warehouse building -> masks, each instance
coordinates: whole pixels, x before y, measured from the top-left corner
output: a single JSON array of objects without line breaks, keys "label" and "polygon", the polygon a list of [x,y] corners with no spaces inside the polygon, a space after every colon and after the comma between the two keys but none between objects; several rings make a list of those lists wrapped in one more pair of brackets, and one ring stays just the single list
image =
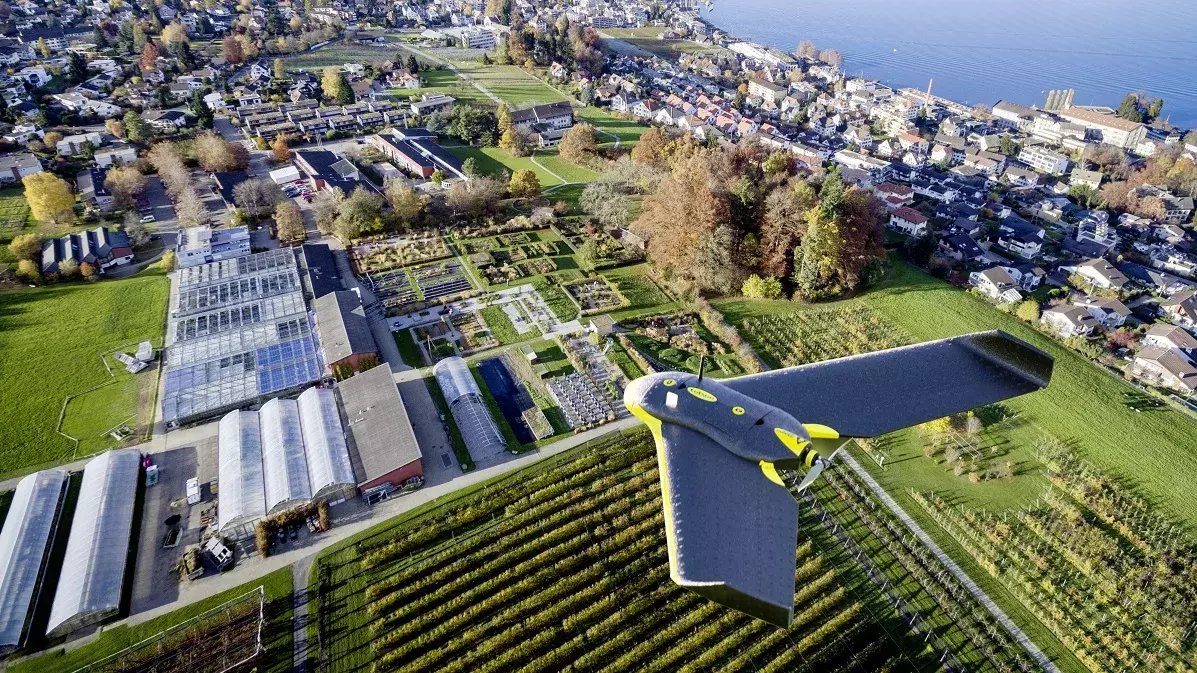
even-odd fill
[{"label": "warehouse building", "polygon": [[315,299],[312,304],[324,362],[330,372],[339,367],[345,367],[357,372],[364,357],[376,362],[378,357],[378,350],[360,298],[356,292],[343,290],[329,293]]},{"label": "warehouse building", "polygon": [[432,368],[435,378],[472,458],[479,461],[502,454],[507,448],[506,442],[499,430],[466,363],[462,358],[454,356],[440,361]]},{"label": "warehouse building", "polygon": [[304,277],[309,299],[315,299],[330,293],[342,290],[341,276],[329,247],[324,244],[307,243],[300,248],[303,259]]},{"label": "warehouse building", "polygon": [[25,477],[17,484],[0,537],[0,654],[7,654],[23,645],[28,635],[28,625],[42,583],[49,550],[57,526],[67,475],[64,470],[46,470]]},{"label": "warehouse building", "polygon": [[352,496],[356,481],[334,392],[326,388],[309,388],[295,400],[275,398],[262,405],[260,411],[233,411],[221,418],[218,445],[218,477],[219,481],[218,526],[222,533],[240,538],[252,535],[254,523],[265,517],[319,499],[335,500]]},{"label": "warehouse building", "polygon": [[119,611],[130,546],[135,504],[141,472],[141,455],[135,448],[106,452],[86,464],[84,472],[61,571],[47,626],[47,635],[52,638],[65,635],[77,629],[114,616]]},{"label": "warehouse building", "polygon": [[166,368],[162,417],[167,423],[185,423],[261,401],[266,397],[297,390],[323,377],[325,369],[320,355],[319,342],[308,313],[294,252],[290,249],[281,249],[180,269],[172,290],[164,364]]},{"label": "warehouse building", "polygon": [[412,477],[423,476],[422,455],[409,418],[388,365],[382,364],[364,372],[359,373],[339,383],[337,388],[344,411],[349,437],[349,452],[357,479],[357,487],[363,492],[388,485],[398,487]]}]

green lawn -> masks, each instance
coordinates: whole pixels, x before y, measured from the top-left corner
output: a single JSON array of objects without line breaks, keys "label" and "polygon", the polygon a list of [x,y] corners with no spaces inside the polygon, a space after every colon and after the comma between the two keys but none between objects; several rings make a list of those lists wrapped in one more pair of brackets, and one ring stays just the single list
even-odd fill
[{"label": "green lawn", "polygon": [[464,62],[454,62],[460,72],[478,83],[513,108],[568,100],[567,96],[517,66],[492,64],[488,66],[476,61]]},{"label": "green lawn", "polygon": [[408,329],[405,329],[392,334],[403,362],[409,366],[419,368],[425,365],[421,350]]},{"label": "green lawn", "polygon": [[112,383],[72,398],[68,403],[62,425],[62,432],[79,439],[78,455],[88,455],[119,446],[118,442],[107,433],[123,424],[134,430],[149,425],[155,400],[158,370],[152,367],[135,374],[129,374],[122,365],[109,357],[107,361],[115,376]]},{"label": "green lawn", "polygon": [[27,202],[24,197],[24,189],[20,187],[10,187],[0,191],[0,241],[6,245],[13,237],[21,233],[29,222],[30,210]]},{"label": "green lawn", "polygon": [[[1030,454],[1029,444],[1045,432],[1076,446],[1094,463],[1135,483],[1145,495],[1191,525],[1197,524],[1197,501],[1192,496],[1192,485],[1197,478],[1197,425],[1191,419],[1165,407],[1136,413],[1132,406],[1135,389],[1033,329],[980,300],[899,261],[882,285],[847,303],[859,302],[877,311],[918,342],[987,329],[1000,328],[1049,352],[1057,361],[1049,389],[1009,401],[1005,406],[1020,417],[1002,433],[1010,445],[1002,448],[1025,477],[973,485],[951,474],[946,468],[921,455],[921,449],[910,433],[899,437],[886,470],[874,470],[885,487],[896,495],[908,487],[949,491],[967,507],[1010,508],[1033,502],[1043,484]],[[733,324],[750,315],[803,310],[800,303],[735,299],[714,302]]]},{"label": "green lawn", "polygon": [[339,43],[317,50],[282,58],[288,71],[303,70],[311,72],[330,66],[340,66],[346,63],[363,63],[389,61],[396,61],[405,55],[398,50],[390,47],[368,45]]},{"label": "green lawn", "polygon": [[545,168],[570,183],[581,183],[592,182],[598,179],[598,174],[589,168],[575,164],[559,156],[556,149],[537,150],[534,155],[536,160]]},{"label": "green lawn", "polygon": [[499,345],[508,345],[520,342],[535,335],[535,333],[529,333],[526,337],[522,337],[517,331],[512,322],[501,306],[489,306],[480,310],[479,315],[490,331],[492,336],[498,341]]},{"label": "green lawn", "polygon": [[[60,285],[0,292],[0,400],[0,474],[10,475],[69,460],[75,446],[55,431],[64,398],[111,380],[100,358],[118,347],[131,347],[145,338],[160,346],[162,342],[169,287],[166,276],[154,269],[126,279]],[[80,402],[76,409],[69,409],[65,424],[80,436],[94,437],[113,425],[112,418],[122,419],[138,414],[136,406],[125,406],[135,397],[119,382],[100,389]],[[97,410],[105,412],[95,417],[87,415]]]},{"label": "green lawn", "polygon": [[561,181],[542,168],[532,163],[531,157],[515,157],[503,149],[496,147],[474,147],[450,144],[444,146],[448,151],[461,159],[474,158],[481,173],[494,177],[500,177],[505,170],[512,173],[518,170],[532,170],[537,176],[543,188],[561,184]]},{"label": "green lawn", "polygon": [[602,271],[601,275],[614,282],[620,292],[630,303],[628,308],[633,310],[661,306],[673,302],[646,273],[648,268],[646,264],[635,265]]},{"label": "green lawn", "polygon": [[263,631],[263,642],[266,648],[266,663],[262,670],[274,673],[283,673],[291,670],[293,657],[292,634],[292,570],[288,567],[273,572],[259,579],[209,597],[178,610],[131,627],[121,625],[105,629],[98,638],[67,653],[60,648],[39,657],[10,665],[8,670],[14,673],[69,673],[85,665],[117,652],[258,587],[264,587],[267,601],[267,624]]},{"label": "green lawn", "polygon": [[549,377],[563,376],[573,373],[575,369],[555,340],[546,339],[532,344],[533,349],[537,356],[535,364],[547,366]]},{"label": "green lawn", "polygon": [[595,107],[586,107],[575,110],[575,118],[579,121],[584,121],[591,124],[600,131],[598,139],[600,148],[605,147],[613,147],[615,138],[619,140],[621,148],[627,148],[635,144],[649,127],[630,120],[622,119]]},{"label": "green lawn", "polygon": [[659,34],[667,28],[661,27],[644,27],[640,28],[622,29],[615,28],[603,29],[602,33],[606,34],[645,50],[666,58],[683,53],[716,53],[723,50],[721,48],[697,43],[690,40],[673,40],[667,41],[658,39]]},{"label": "green lawn", "polygon": [[559,281],[542,280],[534,281],[533,286],[549,308],[560,321],[567,322],[578,317],[580,311],[577,305],[559,285]]}]

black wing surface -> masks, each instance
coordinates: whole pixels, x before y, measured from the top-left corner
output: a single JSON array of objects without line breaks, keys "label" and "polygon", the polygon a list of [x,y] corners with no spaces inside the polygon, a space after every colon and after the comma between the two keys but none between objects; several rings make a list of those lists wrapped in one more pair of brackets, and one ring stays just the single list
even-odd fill
[{"label": "black wing surface", "polygon": [[760,466],[730,452],[704,435],[682,426],[666,422],[662,424],[658,455],[665,510],[671,575],[675,582],[713,601],[782,627],[789,625],[793,611],[798,504],[787,488],[768,479]]},{"label": "black wing surface", "polygon": [[802,422],[828,426],[844,437],[870,437],[1046,388],[1052,374],[1052,356],[1002,331],[990,331],[745,376],[721,381],[726,386],[784,410]]}]

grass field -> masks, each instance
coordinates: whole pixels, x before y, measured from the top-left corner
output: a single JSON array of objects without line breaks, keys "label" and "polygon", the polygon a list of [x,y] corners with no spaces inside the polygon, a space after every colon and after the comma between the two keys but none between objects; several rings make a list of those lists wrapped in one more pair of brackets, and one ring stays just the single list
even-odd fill
[{"label": "grass field", "polygon": [[479,315],[490,331],[492,336],[502,345],[508,345],[522,341],[535,335],[535,332],[530,333],[525,337],[521,337],[515,328],[511,320],[500,306],[489,306],[480,310]]},{"label": "grass field", "polygon": [[512,173],[518,170],[531,170],[538,176],[542,189],[563,183],[547,171],[533,163],[530,157],[515,157],[503,149],[496,147],[474,147],[450,144],[444,146],[448,151],[461,159],[474,158],[481,173],[494,177],[500,177],[505,170]]},{"label": "grass field", "polygon": [[392,61],[404,57],[404,53],[397,49],[379,46],[339,43],[313,51],[282,58],[288,71],[303,70],[311,72],[330,66],[338,66],[348,63],[362,63]]},{"label": "grass field", "polygon": [[[1004,433],[1010,444],[1009,456],[1024,478],[971,485],[919,454],[918,442],[910,433],[900,437],[886,470],[874,470],[885,488],[896,495],[908,487],[949,492],[966,506],[1005,510],[1034,501],[1044,484],[1029,453],[1030,443],[1046,432],[1076,447],[1098,466],[1133,482],[1143,494],[1181,519],[1190,529],[1197,528],[1197,501],[1192,496],[1192,485],[1197,478],[1197,423],[1165,407],[1139,412],[1134,411],[1135,389],[1012,317],[999,312],[985,302],[933,278],[899,261],[887,279],[877,288],[840,304],[868,306],[917,342],[988,329],[1002,329],[1047,351],[1056,358],[1053,379],[1047,390],[1009,401],[1006,406],[1021,417]],[[748,317],[806,310],[801,304],[779,301],[724,300],[715,303],[735,325]]]},{"label": "grass field", "polygon": [[273,572],[259,579],[209,597],[181,609],[130,627],[123,625],[105,629],[99,637],[84,645],[65,653],[61,648],[39,657],[10,665],[8,669],[14,673],[70,673],[89,663],[106,657],[258,587],[264,586],[267,603],[267,623],[262,636],[266,651],[265,665],[259,669],[271,673],[283,673],[292,669],[293,650],[292,643],[293,582],[290,567]]},{"label": "grass field", "polygon": [[128,374],[123,365],[108,357],[107,361],[114,375],[113,383],[71,398],[67,405],[61,431],[79,440],[78,455],[88,455],[119,446],[118,442],[109,435],[109,431],[123,424],[134,430],[148,426],[151,420],[157,383],[158,368],[152,367],[135,374]]},{"label": "grass field", "polygon": [[24,191],[22,187],[12,187],[0,190],[0,243],[6,244],[15,236],[21,233],[29,222],[30,210],[27,202],[24,197]]},{"label": "grass field", "polygon": [[476,61],[463,61],[453,63],[462,74],[476,82],[514,109],[531,105],[569,100],[567,96],[517,66],[492,64],[488,66]]},{"label": "grass field", "polygon": [[[598,179],[598,173],[586,167],[577,165],[559,156],[556,149],[537,150],[534,155],[536,162],[569,183],[583,183],[592,182]],[[542,182],[542,187],[546,186]]]},{"label": "grass field", "polygon": [[599,147],[613,147],[615,139],[619,139],[621,148],[629,148],[634,145],[648,128],[633,121],[619,118],[595,107],[587,107],[574,110],[576,121],[584,121],[591,124],[600,131],[598,135]]},{"label": "grass field", "polygon": [[421,351],[409,329],[405,329],[398,332],[393,332],[393,337],[403,362],[409,366],[419,368],[425,365]]},{"label": "grass field", "polygon": [[[100,358],[111,350],[147,339],[161,345],[169,286],[166,277],[157,270],[148,270],[132,278],[0,292],[0,400],[0,473],[7,476],[70,459],[74,447],[70,441],[54,432],[64,398],[111,380]],[[119,383],[106,386],[86,398],[79,411],[107,410],[101,417],[68,415],[66,424],[81,436],[96,436],[110,427],[111,418],[135,416],[137,409],[123,406],[130,398],[129,388]]]},{"label": "grass field", "polygon": [[808,521],[801,528],[797,561],[798,606],[793,626],[779,630],[701,598],[669,582],[655,461],[647,433],[639,432],[588,444],[490,482],[467,495],[455,495],[371,529],[320,555],[316,569],[325,606],[319,626],[329,672],[354,671],[373,665],[376,670],[432,671],[620,671],[763,670],[770,671],[933,670],[935,657],[927,655],[846,555],[833,545],[822,526]]},{"label": "grass field", "polygon": [[679,305],[667,296],[646,273],[647,264],[636,265],[601,271],[601,275],[614,282],[620,292],[631,303],[628,307],[610,314],[617,321],[651,313],[668,313],[678,309]]}]

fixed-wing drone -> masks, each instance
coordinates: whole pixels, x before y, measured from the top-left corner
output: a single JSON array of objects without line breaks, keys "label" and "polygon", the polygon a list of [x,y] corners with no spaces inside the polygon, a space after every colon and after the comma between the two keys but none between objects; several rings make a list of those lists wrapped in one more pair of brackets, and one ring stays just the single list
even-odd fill
[{"label": "fixed-wing drone", "polygon": [[806,489],[848,439],[871,437],[1045,388],[1050,380],[1053,362],[1049,355],[1003,332],[991,331],[719,381],[688,373],[668,372],[637,378],[625,391],[625,406],[648,426],[655,437],[662,489],[670,572],[672,581],[716,602],[777,625],[787,627],[792,618],[798,514],[798,504],[779,471],[806,471],[796,489]]}]

